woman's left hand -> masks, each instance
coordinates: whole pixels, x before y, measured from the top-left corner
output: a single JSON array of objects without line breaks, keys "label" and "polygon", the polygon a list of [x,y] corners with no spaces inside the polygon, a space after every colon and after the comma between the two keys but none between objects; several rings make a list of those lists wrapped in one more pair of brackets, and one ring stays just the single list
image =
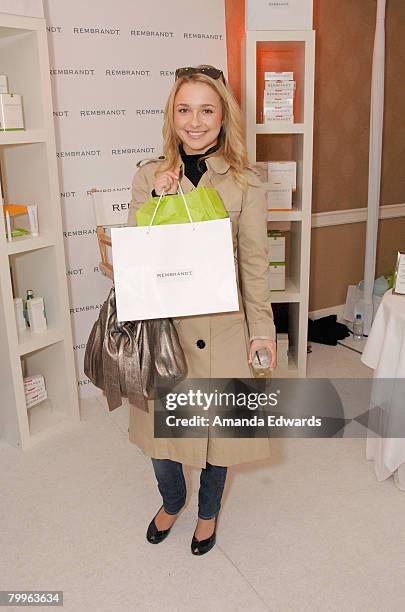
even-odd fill
[{"label": "woman's left hand", "polygon": [[250,342],[249,357],[249,364],[251,364],[253,360],[255,354],[257,350],[263,349],[267,349],[270,355],[270,368],[275,369],[277,364],[276,345],[275,341],[271,340],[255,339]]}]

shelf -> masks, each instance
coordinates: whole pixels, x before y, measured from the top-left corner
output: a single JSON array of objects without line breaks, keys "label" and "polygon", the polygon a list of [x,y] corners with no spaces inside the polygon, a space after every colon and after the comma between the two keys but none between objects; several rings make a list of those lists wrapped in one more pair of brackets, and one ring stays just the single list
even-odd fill
[{"label": "shelf", "polygon": [[285,284],[286,288],[284,291],[280,290],[270,291],[271,299],[271,303],[281,303],[300,302],[301,298],[300,293],[297,287],[294,283],[290,278],[286,278]]},{"label": "shelf", "polygon": [[33,332],[28,329],[25,331],[18,333],[19,344],[18,345],[18,352],[20,356],[22,356],[32,352],[46,347],[61,341],[64,339],[64,334],[62,329],[56,328],[48,328],[46,331],[37,333]]},{"label": "shelf", "polygon": [[14,238],[12,242],[6,242],[8,256],[19,253],[27,252],[55,245],[55,236],[52,234],[42,234],[37,237],[25,236],[17,238]]},{"label": "shelf", "polygon": [[[0,438],[21,450],[25,450],[80,421],[66,274],[60,203],[60,193],[54,125],[52,118],[52,98],[47,34],[45,19],[5,14],[0,11],[0,41],[1,73],[7,75],[10,89],[22,95],[25,130],[0,131],[0,155],[3,196],[6,202],[37,205],[40,235],[34,238],[29,234],[7,242],[2,215],[0,219],[0,335],[2,342],[0,361],[2,380],[0,387]],[[32,289],[35,296],[43,296],[48,326],[44,332],[36,333],[27,328],[18,333],[13,304],[13,297],[25,296],[28,289]],[[24,390],[23,376],[43,375],[49,399],[27,409]],[[28,217],[20,219],[14,225],[29,229]]]},{"label": "shelf", "polygon": [[271,123],[256,123],[256,134],[304,134],[305,129],[305,125],[302,123],[276,122]]},{"label": "shelf", "polygon": [[291,209],[293,210],[288,210],[282,211],[284,210],[276,211],[278,210],[271,211],[273,210],[268,210],[268,222],[277,221],[302,221],[303,216],[302,211]]},{"label": "shelf", "polygon": [[0,146],[16,145],[20,144],[24,144],[41,143],[46,142],[46,134],[45,130],[27,129],[28,130],[14,131],[0,131]]}]

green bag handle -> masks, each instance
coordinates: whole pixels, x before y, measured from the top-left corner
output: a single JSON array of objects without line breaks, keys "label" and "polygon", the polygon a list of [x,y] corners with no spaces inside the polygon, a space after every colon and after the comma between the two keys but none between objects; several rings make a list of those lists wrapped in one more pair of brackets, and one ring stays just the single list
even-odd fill
[{"label": "green bag handle", "polygon": [[[185,205],[186,210],[191,224],[192,224],[193,228],[193,230],[195,230],[195,226],[191,216],[189,208],[186,201],[184,193],[181,186],[180,181],[178,183],[178,190],[179,190]],[[147,233],[149,233],[160,204],[161,201],[164,196],[165,192],[163,190],[159,197],[157,204],[153,213],[152,218],[149,225]]]}]

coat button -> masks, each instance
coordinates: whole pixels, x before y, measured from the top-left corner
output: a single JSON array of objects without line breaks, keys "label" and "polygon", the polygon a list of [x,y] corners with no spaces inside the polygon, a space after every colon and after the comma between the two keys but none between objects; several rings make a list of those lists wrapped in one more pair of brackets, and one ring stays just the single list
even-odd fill
[{"label": "coat button", "polygon": [[197,347],[200,349],[201,349],[205,348],[206,344],[204,340],[200,339],[196,342]]}]

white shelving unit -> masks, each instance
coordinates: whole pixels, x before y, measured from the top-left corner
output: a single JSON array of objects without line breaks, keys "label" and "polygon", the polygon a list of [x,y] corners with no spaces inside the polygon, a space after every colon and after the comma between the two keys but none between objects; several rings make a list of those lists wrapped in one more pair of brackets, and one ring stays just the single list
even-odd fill
[{"label": "white shelving unit", "polygon": [[[287,273],[285,291],[271,291],[272,303],[287,303],[289,307],[289,367],[278,368],[273,376],[302,377],[306,376],[311,224],[314,88],[315,44],[315,31],[247,31],[242,44],[242,99],[246,122],[246,133],[249,159],[253,163],[261,161],[284,161],[295,160],[297,164],[297,188],[293,198],[293,209],[289,211],[269,211],[269,228],[288,230]],[[293,71],[296,88],[294,106],[294,123],[262,123],[264,71]]]},{"label": "white shelving unit", "polygon": [[[8,76],[9,90],[23,95],[25,131],[0,132],[0,161],[4,202],[26,204],[38,204],[39,234],[37,238],[25,237],[7,243],[2,210],[0,214],[0,332],[1,342],[0,365],[0,440],[25,449],[80,420],[70,321],[57,167],[45,19],[10,15],[0,12],[0,73]],[[29,330],[18,334],[14,312],[13,297],[24,297],[27,289],[44,298],[48,327],[44,333],[35,333]],[[23,382],[23,364],[27,375],[43,374],[49,399],[26,410]]]}]

